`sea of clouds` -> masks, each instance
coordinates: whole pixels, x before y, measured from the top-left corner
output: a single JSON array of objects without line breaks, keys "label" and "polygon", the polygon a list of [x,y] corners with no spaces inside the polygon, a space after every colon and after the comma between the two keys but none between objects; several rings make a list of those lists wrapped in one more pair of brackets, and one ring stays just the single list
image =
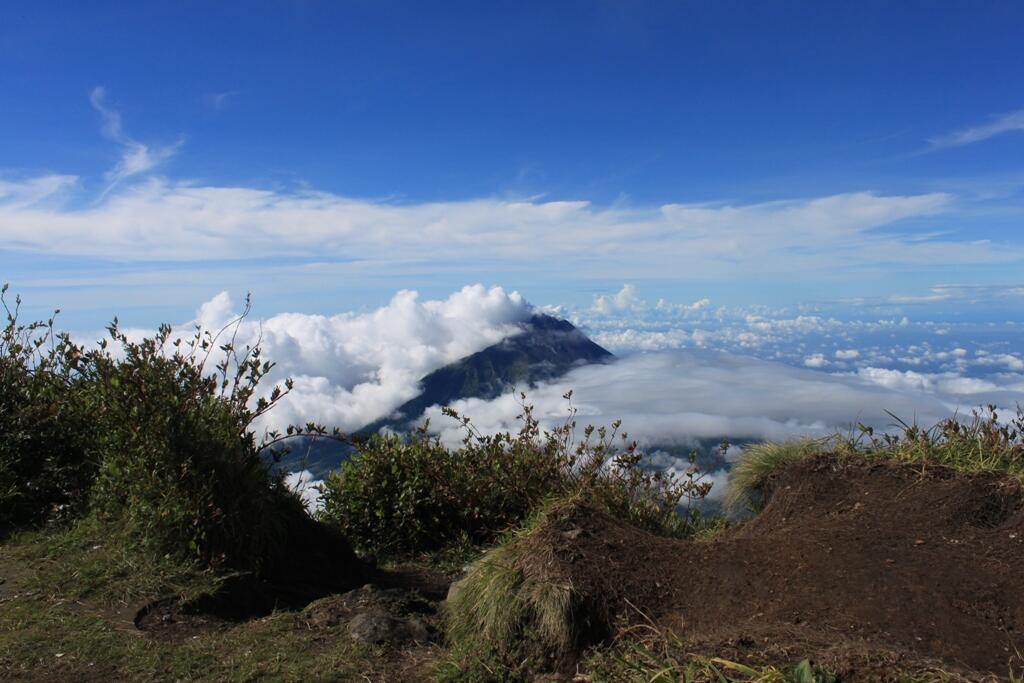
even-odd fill
[{"label": "sea of clouds", "polygon": [[[562,396],[571,389],[578,423],[606,425],[619,418],[632,436],[649,446],[686,446],[702,440],[727,438],[734,442],[826,435],[862,423],[881,430],[893,426],[893,415],[924,425],[989,404],[1011,411],[1024,400],[1024,360],[1016,349],[1022,331],[1011,325],[993,333],[990,326],[964,328],[898,317],[850,320],[759,308],[737,309],[716,306],[706,299],[680,305],[661,300],[650,306],[629,285],[617,294],[598,297],[586,311],[532,306],[518,293],[473,284],[439,300],[423,300],[413,291],[400,291],[385,305],[373,311],[316,315],[285,313],[262,320],[247,318],[237,325],[236,343],[262,345],[265,357],[277,363],[268,382],[294,378],[294,388],[260,426],[268,430],[313,420],[350,432],[384,416],[418,393],[420,377],[521,331],[521,324],[538,309],[566,316],[619,356],[613,364],[581,366],[562,378],[528,389],[528,400],[546,427],[566,420],[570,404]],[[514,394],[492,400],[468,399],[454,406],[484,432],[515,429],[521,406]],[[238,318],[240,305],[223,292],[199,307],[195,320],[176,327],[183,333],[196,325],[217,331]],[[446,441],[457,442],[461,436],[457,425],[434,408],[425,414]],[[295,473],[292,483],[316,503],[308,473]],[[686,464],[660,451],[655,458],[662,466],[682,471]],[[721,484],[721,471],[712,475]]]}]

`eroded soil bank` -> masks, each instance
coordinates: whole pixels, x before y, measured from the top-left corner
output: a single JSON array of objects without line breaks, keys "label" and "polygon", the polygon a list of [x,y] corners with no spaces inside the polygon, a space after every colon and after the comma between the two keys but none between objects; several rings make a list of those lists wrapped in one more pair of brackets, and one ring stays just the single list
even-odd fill
[{"label": "eroded soil bank", "polygon": [[1004,676],[1024,651],[1024,591],[1020,572],[1024,564],[1024,509],[1020,484],[997,475],[957,473],[951,470],[819,456],[800,463],[779,474],[768,507],[752,522],[708,541],[676,541],[650,536],[584,506],[567,509],[537,530],[534,540],[550,559],[544,573],[569,579],[594,620],[611,624],[649,619],[685,638],[698,651],[747,659],[813,658],[847,678],[859,678],[900,668],[942,670],[971,677]]}]

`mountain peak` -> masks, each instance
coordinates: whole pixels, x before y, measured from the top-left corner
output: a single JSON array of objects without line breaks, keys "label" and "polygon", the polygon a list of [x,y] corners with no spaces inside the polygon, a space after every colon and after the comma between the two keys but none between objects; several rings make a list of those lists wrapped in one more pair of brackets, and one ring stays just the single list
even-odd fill
[{"label": "mountain peak", "polygon": [[389,416],[364,427],[355,434],[367,436],[387,427],[401,431],[422,416],[425,410],[435,405],[448,405],[460,399],[473,398],[492,399],[514,388],[533,386],[539,382],[557,378],[579,365],[609,361],[614,355],[592,341],[570,322],[545,314],[535,314],[521,324],[522,331],[480,351],[430,373],[421,380],[421,393],[401,406]]}]

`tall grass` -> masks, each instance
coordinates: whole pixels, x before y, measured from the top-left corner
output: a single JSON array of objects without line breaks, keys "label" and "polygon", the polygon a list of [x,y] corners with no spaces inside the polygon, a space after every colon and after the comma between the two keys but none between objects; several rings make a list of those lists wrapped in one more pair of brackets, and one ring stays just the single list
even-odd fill
[{"label": "tall grass", "polygon": [[1015,415],[1001,420],[995,406],[991,405],[975,411],[966,419],[956,416],[943,420],[929,428],[923,428],[914,423],[908,423],[894,416],[896,432],[876,435],[870,427],[859,426],[857,437],[848,436],[844,439],[837,439],[836,449],[845,453],[863,453],[896,461],[939,465],[962,471],[986,471],[997,472],[1024,479],[1024,409],[1018,406]]}]

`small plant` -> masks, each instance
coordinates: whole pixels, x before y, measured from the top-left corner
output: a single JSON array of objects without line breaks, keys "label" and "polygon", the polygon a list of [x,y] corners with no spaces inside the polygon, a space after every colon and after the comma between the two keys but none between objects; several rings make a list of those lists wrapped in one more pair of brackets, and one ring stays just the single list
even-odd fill
[{"label": "small plant", "polygon": [[914,462],[945,466],[964,471],[993,471],[1005,473],[1019,478],[1024,477],[1024,410],[1018,405],[1015,415],[1003,422],[993,404],[980,409],[973,410],[970,418],[965,420],[955,416],[945,419],[928,429],[922,428],[915,423],[910,424],[889,413],[896,422],[897,432],[876,435],[870,427],[859,425],[857,437],[837,441],[837,449],[846,452],[863,452],[869,455],[879,455],[903,462]]}]

